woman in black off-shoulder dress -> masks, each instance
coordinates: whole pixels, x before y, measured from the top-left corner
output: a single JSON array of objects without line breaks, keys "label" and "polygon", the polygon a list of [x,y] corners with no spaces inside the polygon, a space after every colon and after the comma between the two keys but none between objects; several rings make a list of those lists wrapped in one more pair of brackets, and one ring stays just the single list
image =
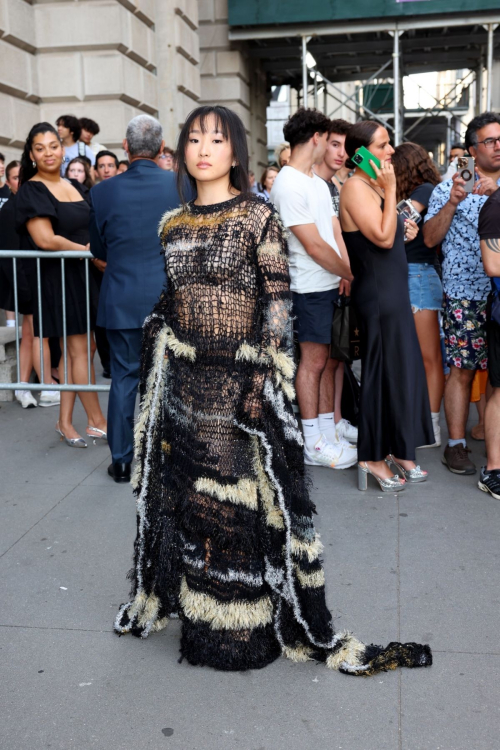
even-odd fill
[{"label": "woman in black off-shoulder dress", "polygon": [[[26,142],[22,158],[21,184],[16,203],[16,224],[21,237],[21,249],[47,250],[47,258],[41,259],[41,295],[39,300],[35,267],[31,268],[30,280],[34,301],[34,335],[61,337],[61,351],[63,347],[64,322],[63,317],[63,292],[61,260],[50,258],[50,251],[68,250],[75,251],[75,257],[64,261],[68,383],[88,383],[87,335],[88,328],[85,286],[85,263],[77,254],[88,250],[88,228],[90,208],[82,193],[72,184],[58,175],[63,153],[59,138],[53,127],[47,123],[40,123],[32,128]],[[61,395],[60,417],[55,429],[71,447],[87,448],[87,444],[73,426],[72,421],[75,393],[63,391]],[[87,436],[95,440],[106,438],[106,421],[100,408],[97,393],[81,391],[79,395],[87,415]],[[93,277],[89,272],[90,318],[90,331],[95,325],[98,291]],[[59,366],[60,384],[65,382],[63,356]],[[91,335],[91,355],[95,349],[95,342]],[[91,364],[92,383],[96,381]],[[41,309],[41,320],[39,314],[39,301]]]}]

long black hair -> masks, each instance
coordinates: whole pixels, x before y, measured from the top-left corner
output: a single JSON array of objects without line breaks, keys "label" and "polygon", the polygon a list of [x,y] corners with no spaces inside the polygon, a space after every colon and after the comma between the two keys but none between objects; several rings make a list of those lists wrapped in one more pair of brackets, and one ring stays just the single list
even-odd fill
[{"label": "long black hair", "polygon": [[382,124],[373,120],[363,120],[353,124],[349,129],[345,141],[345,150],[349,158],[346,161],[346,167],[350,169],[356,168],[356,164],[352,161],[352,157],[358,148],[364,145],[367,149],[372,142],[375,133],[380,127],[384,127]]},{"label": "long black hair", "polygon": [[21,166],[19,178],[19,184],[22,185],[33,177],[37,172],[37,167],[33,166],[30,154],[32,150],[33,141],[36,135],[50,132],[54,134],[59,141],[60,141],[59,135],[53,126],[47,122],[41,122],[33,126],[30,131],[26,140],[21,158]]},{"label": "long black hair", "polygon": [[185,153],[189,140],[189,136],[194,122],[198,121],[201,132],[206,133],[208,128],[207,121],[208,117],[212,115],[215,117],[217,130],[231,143],[234,159],[237,165],[231,168],[229,176],[230,184],[234,189],[244,193],[249,192],[248,164],[249,160],[246,133],[243,123],[235,112],[223,106],[207,106],[196,107],[188,116],[183,126],[179,136],[177,147],[178,166],[177,179],[178,192],[183,204],[185,204],[188,192],[187,188],[189,184],[196,195],[196,180],[188,173],[185,161]]}]

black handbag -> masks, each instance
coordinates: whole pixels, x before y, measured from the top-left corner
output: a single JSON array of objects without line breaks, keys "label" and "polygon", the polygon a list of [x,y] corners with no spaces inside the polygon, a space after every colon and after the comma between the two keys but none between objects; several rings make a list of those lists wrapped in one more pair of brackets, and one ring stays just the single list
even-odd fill
[{"label": "black handbag", "polygon": [[349,324],[350,314],[350,299],[344,295],[340,295],[335,305],[335,309],[332,322],[331,339],[330,357],[339,361],[346,362],[350,361],[350,328]]}]

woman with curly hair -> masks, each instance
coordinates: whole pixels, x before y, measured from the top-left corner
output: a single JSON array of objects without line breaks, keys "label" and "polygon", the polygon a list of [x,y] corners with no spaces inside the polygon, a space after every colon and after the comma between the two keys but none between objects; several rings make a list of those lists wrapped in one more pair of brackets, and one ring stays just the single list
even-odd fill
[{"label": "woman with curly hair", "polygon": [[[437,270],[438,260],[435,246],[430,248],[425,245],[421,228],[423,224],[422,220],[417,237],[405,245],[408,263],[410,300],[425,368],[435,440],[431,447],[439,447],[441,443],[439,416],[444,388],[444,382],[438,314],[442,307],[443,289]],[[410,199],[413,205],[423,218],[426,214],[431,195],[435,186],[441,182],[440,174],[425,149],[420,145],[410,142],[405,142],[396,148],[393,158],[393,162],[397,183],[397,200]]]}]

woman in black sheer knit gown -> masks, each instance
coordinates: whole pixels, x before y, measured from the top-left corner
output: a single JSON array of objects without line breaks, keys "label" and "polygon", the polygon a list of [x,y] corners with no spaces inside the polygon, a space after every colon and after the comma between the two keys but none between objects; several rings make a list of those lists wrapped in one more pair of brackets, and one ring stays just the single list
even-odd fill
[{"label": "woman in black sheer knit gown", "polygon": [[177,613],[182,621],[181,653],[189,663],[224,670],[262,668],[282,654],[295,661],[319,660],[344,673],[366,675],[401,666],[428,666],[432,659],[428,645],[391,643],[387,648],[364,645],[348,632],[335,634],[325,600],[324,575],[320,557],[322,547],[312,521],[314,508],[306,488],[302,438],[292,409],[294,365],[287,248],[284,229],[273,207],[248,192],[246,132],[240,118],[225,107],[203,107],[191,113],[181,133],[179,187],[182,195],[187,174],[197,193],[196,199],[164,215],[159,228],[165,255],[167,287],[144,325],[140,394],[141,406],[135,434],[136,466],[132,481],[138,500],[132,598],[119,608],[114,631],[144,637],[167,626],[169,617]]}]

